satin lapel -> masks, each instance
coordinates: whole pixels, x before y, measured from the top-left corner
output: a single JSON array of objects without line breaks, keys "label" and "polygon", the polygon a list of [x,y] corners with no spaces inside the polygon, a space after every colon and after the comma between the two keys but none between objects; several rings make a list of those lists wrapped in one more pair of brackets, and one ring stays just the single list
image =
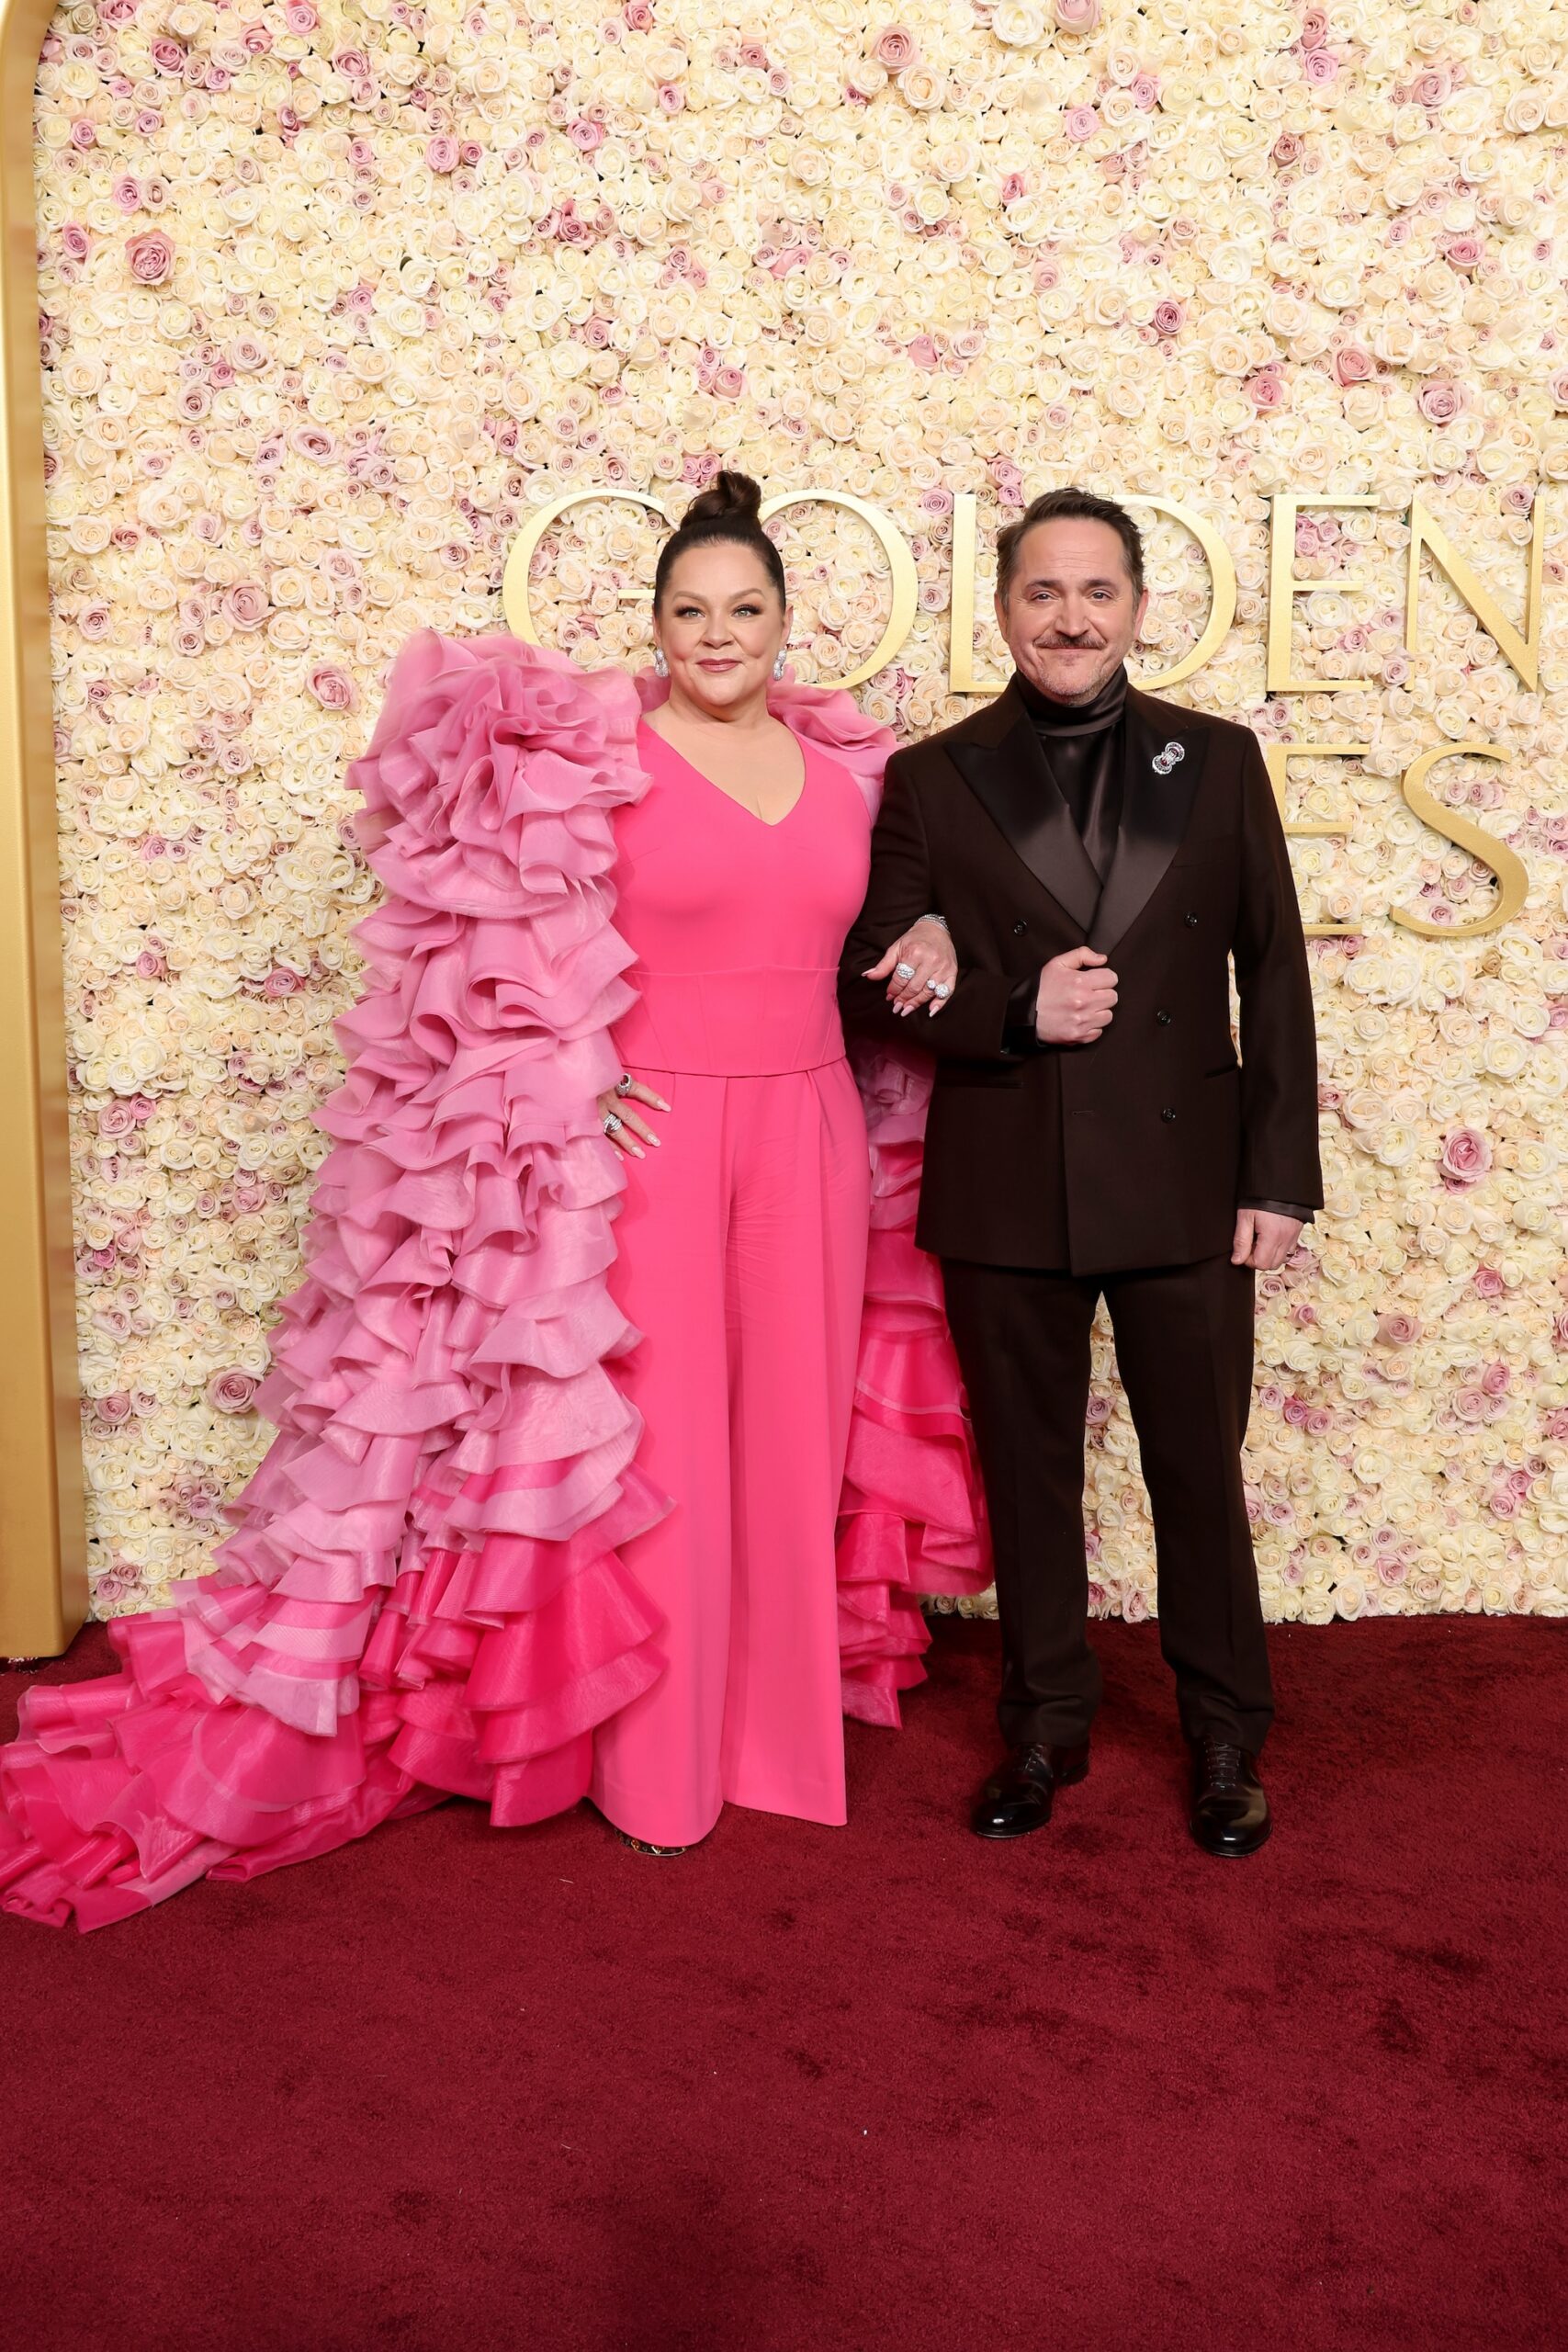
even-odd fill
[{"label": "satin lapel", "polygon": [[[1163,878],[1183,837],[1202,771],[1207,731],[1192,728],[1185,712],[1133,691],[1128,695],[1125,722],[1126,775],[1115,855],[1093,922],[1089,943],[1098,952],[1109,955],[1132,926]],[[1168,744],[1180,744],[1183,757],[1162,775],[1153,763]]]},{"label": "satin lapel", "polygon": [[[1021,862],[1079,928],[1087,933],[1101,894],[1100,880],[1087,854],[1021,703],[1011,694],[1003,696],[995,715],[999,725],[943,746],[968,786]],[[1007,725],[1007,707],[1010,702],[1014,723]]]}]

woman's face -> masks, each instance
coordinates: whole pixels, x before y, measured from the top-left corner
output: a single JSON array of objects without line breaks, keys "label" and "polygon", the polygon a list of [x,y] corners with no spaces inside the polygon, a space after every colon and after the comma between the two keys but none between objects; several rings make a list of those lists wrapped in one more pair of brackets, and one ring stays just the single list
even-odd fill
[{"label": "woman's face", "polygon": [[716,541],[687,550],[673,565],[654,616],[654,638],[665,656],[673,689],[711,712],[727,712],[766,691],[777,656],[787,641],[790,616],[757,553],[744,545]]}]

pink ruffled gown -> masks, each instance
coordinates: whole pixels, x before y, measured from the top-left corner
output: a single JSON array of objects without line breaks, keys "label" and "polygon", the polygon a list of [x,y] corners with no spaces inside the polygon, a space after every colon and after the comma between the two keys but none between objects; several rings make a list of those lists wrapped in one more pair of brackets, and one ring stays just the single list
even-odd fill
[{"label": "pink ruffled gown", "polygon": [[[385,895],[358,934],[370,967],[364,998],[339,1027],[349,1072],[320,1119],[331,1137],[305,1238],[309,1276],[283,1311],[262,1403],[280,1434],[236,1505],[219,1567],[162,1611],[113,1623],[119,1674],[27,1694],[19,1739],[0,1752],[0,1905],[33,1920],[93,1928],[142,1910],[204,1875],[238,1880],[329,1850],[387,1820],[461,1795],[486,1802],[498,1826],[535,1823],[589,1793],[598,1747],[613,1778],[618,1730],[660,1686],[678,1627],[621,1556],[659,1525],[671,1502],[640,1464],[634,1330],[611,1284],[624,1172],[599,1126],[595,1100],[622,1069],[613,1028],[633,1015],[632,952],[613,926],[616,823],[647,792],[632,684],[497,637],[454,644],[425,632],[400,655],[370,749],[350,773],[366,803],[359,833]],[[910,1241],[924,1090],[914,1074],[885,1060],[862,1074],[872,1136],[872,1239],[838,1538],[838,1651],[845,1711],[892,1724],[927,1639],[915,1595],[978,1589],[987,1575],[976,1476],[933,1269]],[[889,744],[846,696],[784,687],[776,706],[792,727],[873,793]],[[811,1670],[812,1771],[822,1777],[824,1618],[819,1577],[802,1639]]]}]

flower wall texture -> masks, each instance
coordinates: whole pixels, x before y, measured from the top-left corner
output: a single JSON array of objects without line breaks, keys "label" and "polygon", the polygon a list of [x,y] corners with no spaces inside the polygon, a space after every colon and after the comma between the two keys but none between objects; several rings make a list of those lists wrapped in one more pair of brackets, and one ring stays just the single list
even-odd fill
[{"label": "flower wall texture", "polygon": [[[987,535],[1036,490],[1066,481],[1183,500],[1220,532],[1240,576],[1235,627],[1180,696],[1249,721],[1267,741],[1364,743],[1364,758],[1292,763],[1292,812],[1349,827],[1295,845],[1308,918],[1362,929],[1315,942],[1329,1208],[1290,1269],[1264,1282],[1250,1468],[1270,1613],[1568,1608],[1568,1318],[1559,1175],[1568,1146],[1568,811],[1563,803],[1568,616],[1568,228],[1562,217],[1568,71],[1538,0],[1414,6],[1168,0],[936,0],[871,31],[858,0],[561,0],[494,6],[82,0],[57,15],[40,63],[37,148],[86,1433],[100,1611],[143,1607],[204,1564],[223,1505],[266,1441],[251,1406],[275,1305],[298,1279],[299,1231],[369,878],[344,838],[344,764],[365,741],[390,656],[415,627],[496,628],[505,553],[532,509],[581,487],[682,493],[727,458],[778,491],[845,490],[881,506],[912,546],[920,588],[915,629],[862,697],[907,734],[975,708],[946,685],[953,493],[978,497],[983,608]],[[626,503],[581,507],[539,549],[533,596],[541,633],[592,662],[643,655],[654,536]],[[803,505],[784,520],[802,675],[844,674],[881,636],[886,566],[862,520]],[[1422,651],[1404,650],[1403,555],[1414,488],[1517,620],[1536,495],[1549,499],[1541,692],[1531,693],[1446,582],[1427,575]],[[1150,1536],[1125,1411],[1102,1355],[1089,1419],[1096,1604],[1141,1616],[1154,1593]],[[1472,739],[1510,749],[1510,765],[1451,760],[1431,782],[1525,858],[1529,900],[1506,930],[1431,940],[1390,924],[1396,906],[1460,930],[1492,903],[1488,873],[1405,808],[1397,779],[1418,752]],[[1303,506],[1297,533],[1296,674],[1349,691],[1265,691],[1269,499],[1370,494],[1368,507]],[[1168,669],[1204,624],[1209,575],[1188,533],[1158,524],[1147,670]]]}]

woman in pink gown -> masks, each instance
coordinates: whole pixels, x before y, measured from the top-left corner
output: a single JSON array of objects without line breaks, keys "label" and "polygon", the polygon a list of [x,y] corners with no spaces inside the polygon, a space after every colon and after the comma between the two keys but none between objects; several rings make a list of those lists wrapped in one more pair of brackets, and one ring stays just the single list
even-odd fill
[{"label": "woman in pink gown", "polygon": [[[497,1826],[536,1822],[590,1795],[633,1842],[680,1847],[706,1834],[725,1799],[829,1823],[844,1819],[841,1710],[892,1724],[926,1639],[915,1596],[976,1589],[986,1577],[976,1477],[935,1278],[910,1238],[923,1105],[919,1081],[892,1062],[863,1071],[872,1149],[832,1002],[839,945],[863,894],[871,804],[888,745],[846,695],[778,685],[768,700],[785,725],[716,733],[746,708],[727,669],[782,646],[788,612],[751,486],[722,476],[660,561],[749,549],[772,598],[765,627],[736,607],[719,628],[669,620],[673,693],[581,671],[511,639],[415,639],[397,661],[373,743],[351,774],[367,804],[359,831],[385,899],[361,929],[368,986],[340,1030],[349,1072],[320,1119],[332,1138],[305,1238],[309,1276],[284,1309],[262,1402],[280,1433],[236,1506],[219,1566],[164,1611],[113,1623],[119,1674],[28,1693],[19,1739],[0,1752],[0,1905],[32,1919],[93,1928],[145,1908],[204,1875],[245,1880],[458,1794],[487,1802]],[[897,943],[904,1001],[929,1006],[941,933]],[[730,763],[698,769],[705,711]]]}]

